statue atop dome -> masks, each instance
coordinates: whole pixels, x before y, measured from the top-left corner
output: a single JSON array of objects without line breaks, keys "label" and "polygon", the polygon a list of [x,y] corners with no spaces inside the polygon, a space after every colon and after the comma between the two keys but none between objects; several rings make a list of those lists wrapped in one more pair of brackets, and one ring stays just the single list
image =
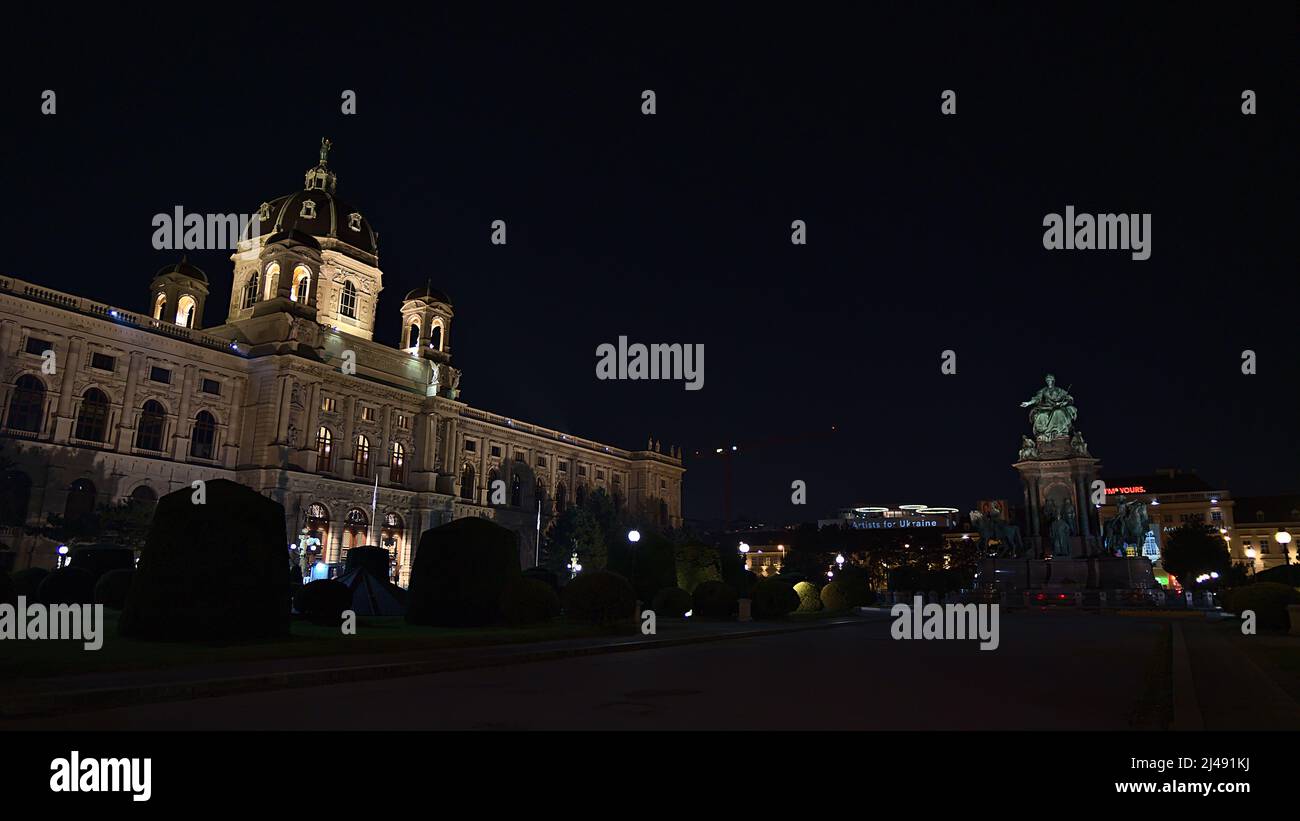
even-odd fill
[{"label": "statue atop dome", "polygon": [[1030,408],[1030,418],[1033,434],[1037,442],[1042,442],[1065,438],[1070,438],[1073,424],[1077,416],[1077,410],[1073,404],[1073,397],[1065,390],[1055,386],[1055,375],[1047,374],[1045,378],[1046,385],[1039,389],[1031,399],[1019,404],[1021,408]]}]

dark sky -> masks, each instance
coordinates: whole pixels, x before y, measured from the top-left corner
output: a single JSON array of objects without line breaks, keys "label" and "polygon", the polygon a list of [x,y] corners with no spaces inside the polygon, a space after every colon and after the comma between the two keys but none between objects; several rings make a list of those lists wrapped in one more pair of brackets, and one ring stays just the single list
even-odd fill
[{"label": "dark sky", "polygon": [[[455,300],[453,351],[470,404],[622,446],[643,447],[648,434],[688,449],[797,438],[838,424],[836,438],[745,448],[736,461],[735,512],[772,523],[818,518],[845,504],[923,503],[968,508],[975,499],[1016,495],[1014,460],[1027,417],[1020,407],[1051,370],[1078,400],[1078,423],[1109,476],[1182,465],[1239,495],[1300,490],[1296,165],[1295,4],[1252,4],[1173,12],[1130,4],[977,8],[911,4],[847,17],[788,5],[766,15],[743,5],[723,14],[639,4],[635,12],[490,9],[385,14],[378,6],[304,7],[292,15],[220,5],[155,16],[16,20],[3,60],[4,273],[145,312],[149,278],[177,255],[150,247],[155,212],[253,212],[263,200],[298,190],[324,135],[333,138],[339,197],[361,209],[380,233],[381,296],[378,340],[396,343],[400,295],[429,278]],[[1152,213],[1152,258],[1138,263],[1122,252],[1044,251],[1042,218],[1071,204],[1079,211]],[[703,343],[706,387],[693,393],[676,382],[600,382],[595,377],[595,349],[624,335],[641,342]],[[688,517],[714,519],[723,509],[719,464],[689,459],[684,495]],[[204,324],[221,324],[232,273],[226,254],[191,254],[214,282]],[[939,116],[941,90],[958,92],[958,116]],[[491,220],[507,220],[509,245],[489,244]],[[792,480],[808,482],[808,507],[790,505]],[[790,244],[791,220],[808,222],[809,245]],[[57,91],[58,114],[40,115],[40,92]],[[342,90],[358,92],[358,115],[340,114]],[[1242,350],[1258,352],[1258,375],[1241,375]],[[1241,115],[1240,93],[1257,91],[1259,114]],[[657,115],[640,114],[642,89],[658,93]],[[958,374],[940,374],[942,350],[957,351]]]}]

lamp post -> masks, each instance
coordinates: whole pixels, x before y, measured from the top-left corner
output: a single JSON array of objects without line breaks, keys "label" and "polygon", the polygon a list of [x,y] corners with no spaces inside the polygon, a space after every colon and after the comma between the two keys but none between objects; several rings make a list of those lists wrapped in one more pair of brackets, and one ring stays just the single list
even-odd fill
[{"label": "lamp post", "polygon": [[840,553],[835,557],[835,562],[839,570],[842,570],[846,560],[842,553]]},{"label": "lamp post", "polygon": [[1282,551],[1283,565],[1288,568],[1286,572],[1288,582],[1290,582],[1290,560],[1289,545],[1292,540],[1291,534],[1283,528],[1279,528],[1273,537],[1280,547]]},{"label": "lamp post", "polygon": [[748,570],[747,561],[747,555],[751,547],[747,543],[742,541],[739,545],[739,551],[742,561],[742,568]]}]

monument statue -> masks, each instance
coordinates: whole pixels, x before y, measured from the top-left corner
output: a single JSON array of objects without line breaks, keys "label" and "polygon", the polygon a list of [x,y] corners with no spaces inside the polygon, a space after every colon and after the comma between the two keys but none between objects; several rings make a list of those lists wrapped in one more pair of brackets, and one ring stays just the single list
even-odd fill
[{"label": "monument statue", "polygon": [[1055,377],[1048,373],[1045,378],[1046,385],[1038,390],[1030,400],[1020,403],[1020,407],[1030,409],[1030,420],[1035,439],[1040,442],[1069,437],[1078,412],[1073,404],[1073,397],[1064,389],[1055,386]]},{"label": "monument statue", "polygon": [[1018,557],[1024,548],[1019,528],[1003,520],[1000,509],[995,504],[987,515],[971,510],[971,519],[980,534],[981,542],[986,550],[990,550],[994,542],[998,543],[998,556],[1012,558]]},{"label": "monument statue", "polygon": [[1140,549],[1144,543],[1150,527],[1150,523],[1145,502],[1139,500],[1127,501],[1121,497],[1117,502],[1117,515],[1105,523],[1103,531],[1105,549],[1112,554],[1122,554],[1128,545]]},{"label": "monument statue", "polygon": [[1019,453],[1019,460],[1022,461],[1038,458],[1038,451],[1035,442],[1029,436],[1022,436],[1022,444]]},{"label": "monument statue", "polygon": [[1070,557],[1071,549],[1070,538],[1071,528],[1059,511],[1050,524],[1050,533],[1052,545],[1052,557],[1065,558]]},{"label": "monument statue", "polygon": [[1087,444],[1080,431],[1076,430],[1071,439],[1071,449],[1074,454],[1084,456],[1090,456]]}]

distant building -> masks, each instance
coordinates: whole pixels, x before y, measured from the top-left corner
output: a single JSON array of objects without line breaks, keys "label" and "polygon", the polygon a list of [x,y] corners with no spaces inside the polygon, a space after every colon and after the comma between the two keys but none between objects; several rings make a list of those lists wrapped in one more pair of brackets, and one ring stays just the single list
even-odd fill
[{"label": "distant building", "polygon": [[1234,561],[1246,561],[1245,553],[1234,533],[1233,509],[1234,501],[1227,489],[1213,486],[1193,471],[1174,469],[1162,469],[1151,474],[1105,478],[1106,500],[1099,510],[1099,519],[1102,525],[1117,514],[1117,499],[1145,501],[1151,526],[1141,552],[1155,562],[1159,561],[1169,534],[1180,526],[1190,523],[1204,524],[1218,529],[1227,540]]},{"label": "distant building", "polygon": [[1291,563],[1297,563],[1297,551],[1300,547],[1295,539],[1300,536],[1300,493],[1287,495],[1243,497],[1236,498],[1234,507],[1235,535],[1233,542],[1234,559],[1240,554],[1255,572],[1282,565],[1286,560],[1283,546],[1276,537],[1281,532],[1289,533],[1294,540],[1284,547],[1289,553]]},{"label": "distant building", "polygon": [[819,520],[817,528],[834,527],[873,530],[900,530],[929,528],[944,529],[957,528],[960,524],[960,512],[957,508],[912,504],[894,506],[866,506],[840,509],[832,518]]}]

